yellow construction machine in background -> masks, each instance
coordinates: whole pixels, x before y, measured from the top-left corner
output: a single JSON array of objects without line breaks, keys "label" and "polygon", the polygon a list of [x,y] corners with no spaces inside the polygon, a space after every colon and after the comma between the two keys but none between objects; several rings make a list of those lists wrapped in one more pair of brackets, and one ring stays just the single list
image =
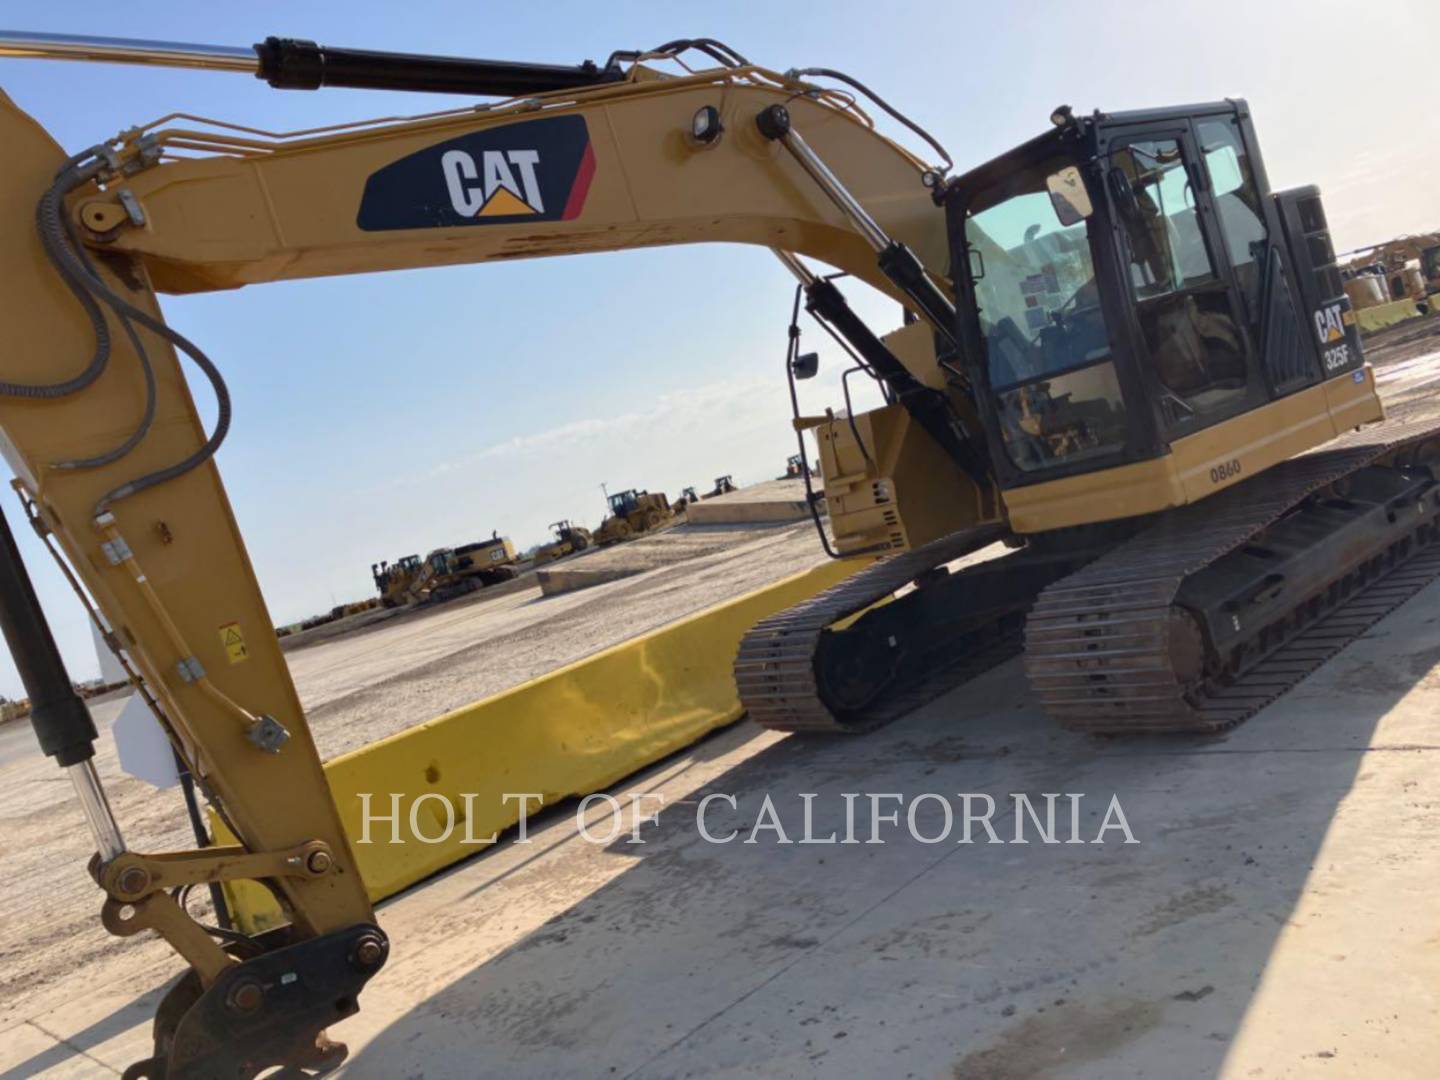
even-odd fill
[{"label": "yellow construction machine in background", "polygon": [[1440,232],[1412,236],[1403,236],[1369,248],[1360,249],[1339,263],[1346,291],[1356,311],[1403,300],[1427,302],[1429,297],[1440,292]]},{"label": "yellow construction machine in background", "polygon": [[[799,479],[804,476],[806,468],[804,455],[799,454],[789,455],[784,474],[776,478],[778,480]],[[818,475],[820,471],[818,460],[810,469],[812,475]]]},{"label": "yellow construction machine in background", "polygon": [[549,525],[556,538],[553,542],[544,545],[536,550],[533,561],[538,566],[587,549],[593,545],[592,533],[586,528],[573,525],[567,518]]},{"label": "yellow construction machine in background", "polygon": [[445,600],[514,578],[518,572],[518,555],[510,539],[494,533],[491,538],[453,548],[439,548],[432,551],[423,559],[416,555],[406,555],[392,564],[384,562],[372,566],[372,574],[383,605],[389,608],[420,602]]},{"label": "yellow construction machine in background", "polygon": [[406,589],[406,600],[413,603],[443,601],[512,579],[518,574],[516,549],[508,537],[502,537],[495,533],[492,538],[452,548],[436,549],[427,556],[421,569]]},{"label": "yellow construction machine in background", "polygon": [[594,543],[601,547],[628,540],[642,534],[652,532],[673,521],[676,515],[665,494],[630,489],[625,491],[608,495],[607,500],[610,512],[594,535]]},{"label": "yellow construction machine in background", "polygon": [[737,487],[734,483],[731,475],[728,474],[717,478],[714,482],[714,487],[701,498],[707,499],[730,493],[736,491]]},{"label": "yellow construction machine in background", "polygon": [[372,576],[383,606],[387,608],[397,607],[404,603],[408,588],[421,569],[422,561],[418,555],[412,554],[397,559],[393,564],[383,560],[377,564],[372,564]]}]

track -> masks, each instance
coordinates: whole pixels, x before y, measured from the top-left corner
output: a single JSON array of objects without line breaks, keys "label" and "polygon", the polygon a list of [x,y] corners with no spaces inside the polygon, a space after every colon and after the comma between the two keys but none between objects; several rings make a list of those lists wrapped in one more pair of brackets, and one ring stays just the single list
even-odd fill
[{"label": "track", "polygon": [[[1440,437],[1440,412],[1427,401],[1412,401],[1393,407],[1389,420],[1331,442],[1204,501],[1177,510],[1042,591],[1018,588],[1014,606],[945,636],[944,649],[918,679],[883,670],[872,679],[880,691],[860,706],[844,706],[820,670],[830,628],[880,602],[926,572],[997,541],[1002,531],[990,527],[961,532],[902,555],[886,558],[820,595],[759,623],[743,639],[734,666],[736,685],[750,716],[765,727],[792,732],[863,732],[890,722],[1023,650],[1028,678],[1045,709],[1064,727],[1089,732],[1214,732],[1241,722],[1296,684],[1389,611],[1440,575],[1440,495],[1423,501],[1404,535],[1350,567],[1276,624],[1265,627],[1264,647],[1226,670],[1207,660],[1203,674],[1196,673],[1196,634],[1175,602],[1185,580],[1255,538],[1312,496],[1360,469],[1404,456],[1409,448]],[[884,668],[892,662],[879,652],[855,655],[850,665]],[[932,640],[948,633],[934,626]]]},{"label": "track", "polygon": [[1160,523],[1043,592],[1027,623],[1025,648],[1027,676],[1046,711],[1065,727],[1090,732],[1212,732],[1237,724],[1289,689],[1399,603],[1440,574],[1440,557],[1430,548],[1437,536],[1435,500],[1416,507],[1411,529],[1400,542],[1374,554],[1298,609],[1257,664],[1224,680],[1209,674],[1199,680],[1182,677],[1187,661],[1176,654],[1184,638],[1175,601],[1183,580],[1249,541],[1316,492],[1370,464],[1388,460],[1440,433],[1434,405],[1403,407],[1382,424],[1347,435],[1209,499],[1171,512]]},{"label": "track", "polygon": [[743,637],[733,668],[738,693],[751,718],[768,728],[793,732],[860,732],[885,724],[1012,655],[1020,648],[1019,622],[997,635],[992,627],[974,649],[956,647],[952,662],[941,667],[922,683],[912,685],[858,719],[834,714],[823,701],[814,666],[823,633],[834,624],[877,603],[931,569],[970,554],[998,540],[1004,530],[989,526],[956,533],[904,554],[885,558],[816,596],[760,622]]}]

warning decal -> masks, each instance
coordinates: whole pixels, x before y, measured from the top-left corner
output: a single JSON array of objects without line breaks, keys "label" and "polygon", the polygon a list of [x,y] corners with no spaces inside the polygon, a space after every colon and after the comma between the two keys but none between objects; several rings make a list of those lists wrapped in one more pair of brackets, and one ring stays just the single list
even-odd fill
[{"label": "warning decal", "polygon": [[219,627],[219,635],[229,660],[233,664],[247,660],[249,655],[239,623],[230,623]]}]

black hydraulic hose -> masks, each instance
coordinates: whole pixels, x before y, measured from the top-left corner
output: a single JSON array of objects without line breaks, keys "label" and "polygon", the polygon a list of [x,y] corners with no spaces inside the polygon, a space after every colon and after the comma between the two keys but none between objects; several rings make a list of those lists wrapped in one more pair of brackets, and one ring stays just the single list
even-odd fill
[{"label": "black hydraulic hose", "polygon": [[[48,385],[26,384],[0,380],[0,395],[43,400],[54,399],[70,395],[91,385],[104,371],[111,353],[111,341],[109,327],[99,306],[79,277],[62,270],[61,276],[67,287],[76,298],[91,324],[95,338],[95,350],[87,367],[72,378]],[[38,204],[36,212],[37,230],[51,262],[57,262],[54,246],[56,232],[63,233],[60,201],[68,190],[62,173],[47,191]]]},{"label": "black hydraulic hose", "polygon": [[[95,350],[87,367],[75,377],[55,384],[39,385],[0,381],[0,395],[45,400],[67,396],[90,386],[107,367],[113,349],[108,324],[88,285],[87,279],[96,276],[88,262],[81,262],[78,269],[61,256],[73,238],[64,219],[62,205],[63,197],[94,173],[76,168],[78,162],[96,153],[92,150],[70,158],[36,208],[36,228],[47,256],[88,317],[95,339]],[[89,468],[111,463],[129,453],[143,438],[153,421],[156,392],[154,375],[148,358],[131,324],[122,317],[122,325],[135,348],[145,376],[146,388],[145,410],[137,430],[118,447],[90,458],[58,462],[52,467],[66,469]]]},{"label": "black hydraulic hose", "polygon": [[713,38],[696,38],[694,39],[677,39],[648,51],[653,54],[678,54],[691,49],[699,50],[727,67],[736,67],[751,66],[751,62],[732,48]]},{"label": "black hydraulic hose", "polygon": [[[65,169],[42,200],[39,212],[42,238],[51,257],[67,283],[76,283],[93,300],[98,298],[125,321],[131,320],[169,341],[193,360],[211,383],[217,405],[217,420],[213,431],[200,448],[180,461],[125,483],[103,495],[95,506],[94,513],[100,516],[114,502],[185,474],[212,458],[228,432],[231,419],[231,403],[228,390],[219,371],[202,350],[182,335],[116,293],[72,250],[59,208],[60,196],[94,175],[89,167],[73,167]],[[104,334],[106,358],[109,351],[109,332],[101,313],[96,335]]]},{"label": "black hydraulic hose", "polygon": [[[153,423],[157,405],[157,387],[153,367],[142,342],[130,319],[120,314],[119,320],[134,350],[145,380],[145,404],[141,420],[134,431],[121,444],[106,452],[89,458],[57,462],[52,467],[59,469],[83,469],[99,467],[119,460],[135,449],[148,433]],[[98,275],[83,246],[78,243],[72,230],[67,228],[67,234],[72,248],[92,277],[98,279]]]},{"label": "black hydraulic hose", "polygon": [[[188,762],[172,746],[172,753],[193,835],[201,849],[213,846],[213,840],[205,823],[196,794],[196,784]],[[223,891],[218,882],[208,882],[208,889],[219,929],[229,931],[233,928]]]},{"label": "black hydraulic hose", "polygon": [[[0,381],[0,395],[45,400],[68,396],[91,385],[107,367],[112,348],[109,329],[103,313],[83,281],[61,263],[57,256],[56,229],[62,227],[61,200],[78,182],[74,166],[83,154],[69,160],[37,207],[36,218],[37,230],[48,258],[55,265],[67,287],[77,299],[91,324],[96,344],[90,363],[79,375],[56,384],[38,385]],[[155,381],[148,361],[131,326],[125,321],[125,330],[136,348],[146,378],[146,407],[140,426],[119,447],[94,457],[54,463],[53,467],[67,469],[95,467],[113,462],[131,451],[143,439],[153,419],[155,400]]]},{"label": "black hydraulic hose", "polygon": [[817,76],[830,78],[845,83],[863,94],[889,115],[921,138],[940,156],[944,163],[944,173],[953,169],[953,160],[940,142],[929,134],[925,129],[892,106],[862,82],[834,69],[819,67],[792,70],[786,74],[792,77]]},{"label": "black hydraulic hose", "polygon": [[847,419],[851,432],[866,462],[873,469],[877,468],[875,463],[864,443],[854,419],[854,410],[848,385],[848,377],[859,370],[872,375],[865,367],[858,364],[842,373],[842,389],[846,405]]},{"label": "black hydraulic hose", "polygon": [[796,437],[800,454],[802,475],[807,497],[806,502],[822,546],[829,558],[838,560],[843,557],[832,548],[820,517],[807,458],[808,451],[804,441],[804,433],[798,426],[800,413],[793,361],[798,354],[800,329],[798,321],[803,285],[796,284],[792,312],[787,334],[787,345],[785,365],[793,415],[796,422]]},{"label": "black hydraulic hose", "polygon": [[884,401],[888,404],[894,404],[894,392],[889,382],[880,376],[873,366],[860,356],[846,339],[840,335],[830,323],[816,312],[812,312],[812,317],[846,353],[854,363],[854,368],[849,370],[860,370],[877,383]]}]

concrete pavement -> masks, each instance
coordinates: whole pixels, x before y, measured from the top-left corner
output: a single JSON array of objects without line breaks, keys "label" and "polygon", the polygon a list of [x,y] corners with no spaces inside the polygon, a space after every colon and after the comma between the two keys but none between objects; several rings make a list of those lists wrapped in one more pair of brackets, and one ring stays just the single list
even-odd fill
[{"label": "concrete pavement", "polygon": [[[658,825],[642,826],[643,844],[586,842],[569,807],[539,821],[528,844],[508,843],[385,905],[380,918],[394,940],[393,960],[362,997],[362,1013],[333,1032],[352,1046],[345,1077],[987,1077],[1427,1076],[1440,1050],[1440,851],[1433,842],[1440,746],[1440,587],[1428,588],[1315,676],[1240,729],[1217,739],[1092,740],[1053,730],[1027,698],[1017,664],[1008,664],[886,730],[857,740],[784,738],[741,724],[624,786],[665,795]],[[962,793],[1082,793],[1081,839],[1091,840],[1111,796],[1118,797],[1138,843],[1065,844],[995,844],[920,843],[882,824],[879,844],[778,844],[772,829],[745,843],[768,794],[792,840],[801,836],[805,793],[813,793],[811,836],[845,831],[845,793],[862,793],[860,839],[869,838],[863,793],[947,794],[958,818]],[[106,982],[4,1034],[0,1077],[110,1075],[144,1052],[151,996]],[[712,833],[741,830],[730,844],[708,844],[694,827],[698,800],[711,793],[734,795],[737,807],[712,801],[706,822]],[[925,800],[916,814],[923,835],[945,824],[938,800]],[[993,821],[999,837],[1014,838],[1014,814],[1002,810]],[[589,825],[603,836],[605,808],[594,807]]]}]

